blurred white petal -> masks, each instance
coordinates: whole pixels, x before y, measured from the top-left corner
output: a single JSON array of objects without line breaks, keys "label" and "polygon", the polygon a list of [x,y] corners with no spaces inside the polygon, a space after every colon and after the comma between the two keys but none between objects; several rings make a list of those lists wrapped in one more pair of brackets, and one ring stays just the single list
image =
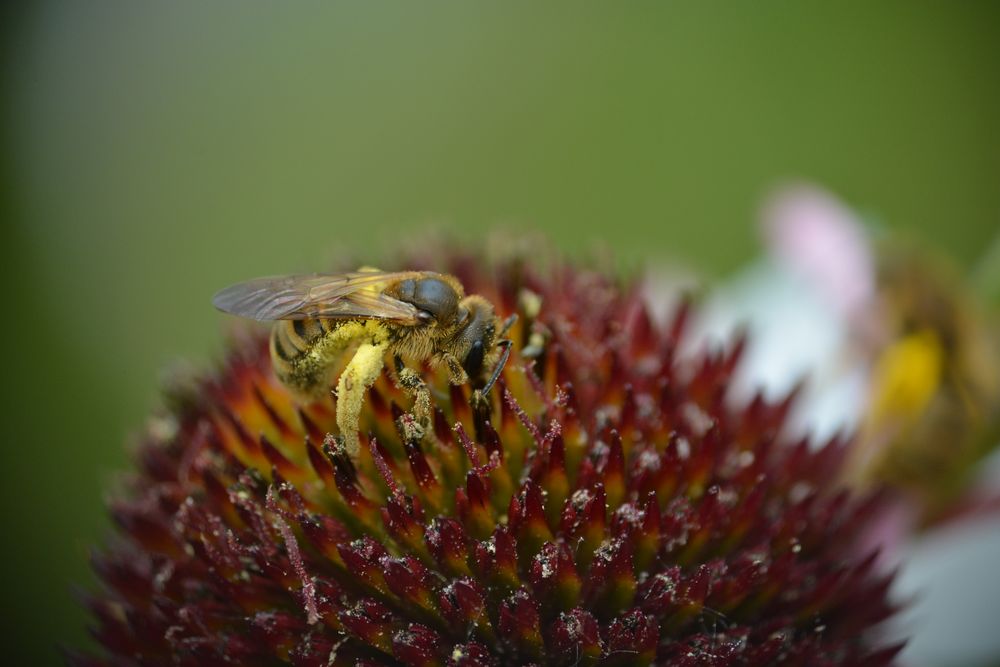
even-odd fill
[{"label": "blurred white petal", "polygon": [[848,342],[849,331],[846,323],[810,282],[801,280],[791,269],[763,261],[753,266],[732,282],[715,291],[699,314],[697,339],[703,335],[720,342],[728,340],[736,328],[747,327],[750,335],[744,363],[737,376],[736,395],[743,398],[759,388],[769,397],[780,397],[801,381],[807,382],[790,424],[799,430],[807,429],[821,441],[839,430],[853,430],[857,424],[864,406],[867,376],[866,369],[851,358]]},{"label": "blurred white petal", "polygon": [[900,555],[902,565],[894,589],[901,599],[915,598],[915,603],[893,621],[894,636],[910,638],[901,656],[902,663],[915,667],[967,666],[995,664],[1000,652],[1000,575],[1000,518],[979,518],[943,527],[910,544]]}]

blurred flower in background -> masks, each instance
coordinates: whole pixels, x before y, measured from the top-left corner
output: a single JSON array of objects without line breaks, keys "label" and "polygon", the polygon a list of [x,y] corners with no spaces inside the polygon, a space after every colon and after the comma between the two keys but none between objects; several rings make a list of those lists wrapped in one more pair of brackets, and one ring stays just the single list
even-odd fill
[{"label": "blurred flower in background", "polygon": [[964,276],[944,257],[914,240],[864,221],[836,198],[816,186],[798,185],[778,191],[763,209],[762,226],[769,255],[715,295],[702,323],[707,330],[728,331],[738,324],[752,330],[743,378],[746,391],[761,385],[771,392],[800,386],[799,428],[822,434],[841,429],[855,432],[846,480],[860,488],[886,488],[893,501],[869,539],[882,547],[884,565],[902,567],[898,596],[913,599],[899,630],[914,635],[902,657],[916,664],[981,664],[1000,656],[1000,642],[981,620],[995,614],[999,590],[990,571],[1000,550],[1000,462],[995,452],[1000,440],[1000,312],[990,299],[994,248]]}]

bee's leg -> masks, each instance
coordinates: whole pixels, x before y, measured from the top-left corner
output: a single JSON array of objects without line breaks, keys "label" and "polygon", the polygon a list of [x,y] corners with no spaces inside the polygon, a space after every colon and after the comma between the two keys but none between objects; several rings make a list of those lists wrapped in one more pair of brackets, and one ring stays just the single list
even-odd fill
[{"label": "bee's leg", "polygon": [[449,371],[450,381],[452,384],[461,385],[469,382],[469,377],[458,358],[449,353],[444,353],[442,356],[443,361],[445,362]]},{"label": "bee's leg", "polygon": [[394,355],[394,361],[397,377],[398,385],[414,397],[414,412],[417,419],[423,426],[429,425],[431,409],[430,391],[419,373],[405,366],[399,355]]},{"label": "bee's leg", "polygon": [[[462,366],[461,362],[453,355],[447,353],[442,356],[449,370],[450,380],[452,384],[459,385],[465,384],[470,382],[470,378]],[[471,405],[474,411],[481,412],[486,406],[483,393],[480,389],[474,389],[471,396]]]},{"label": "bee's leg", "polygon": [[336,412],[337,424],[344,441],[347,452],[354,460],[358,456],[360,445],[358,437],[359,417],[366,391],[378,378],[382,370],[384,355],[387,347],[386,343],[371,344],[365,343],[360,346],[338,380]]}]

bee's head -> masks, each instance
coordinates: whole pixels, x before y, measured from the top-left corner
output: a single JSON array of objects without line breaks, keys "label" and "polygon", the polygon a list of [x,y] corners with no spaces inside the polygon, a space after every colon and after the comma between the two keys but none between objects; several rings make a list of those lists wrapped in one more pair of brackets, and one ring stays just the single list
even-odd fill
[{"label": "bee's head", "polygon": [[493,355],[497,330],[496,316],[492,304],[484,298],[477,295],[472,295],[462,300],[459,309],[459,316],[462,323],[455,335],[454,349],[465,371],[474,382],[482,377],[484,365]]}]

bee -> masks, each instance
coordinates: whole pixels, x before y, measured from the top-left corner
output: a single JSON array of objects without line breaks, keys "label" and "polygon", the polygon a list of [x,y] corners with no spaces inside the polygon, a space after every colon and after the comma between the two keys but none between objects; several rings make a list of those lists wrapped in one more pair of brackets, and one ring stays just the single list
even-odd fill
[{"label": "bee", "polygon": [[336,420],[348,454],[355,458],[359,451],[358,424],[365,393],[382,372],[387,354],[393,355],[399,385],[414,396],[416,417],[426,422],[430,412],[430,392],[418,373],[407,367],[403,361],[446,366],[452,384],[473,383],[477,401],[486,396],[498,378],[510,354],[511,341],[503,338],[517,316],[501,322],[491,302],[479,295],[465,295],[463,285],[451,275],[427,271],[386,272],[364,268],[356,272],[281,276],[255,279],[231,286],[215,294],[212,304],[221,311],[260,321],[275,321],[270,337],[270,352],[275,376],[295,394],[306,400],[319,398],[331,388],[335,363],[353,348],[355,352],[337,380]]}]

